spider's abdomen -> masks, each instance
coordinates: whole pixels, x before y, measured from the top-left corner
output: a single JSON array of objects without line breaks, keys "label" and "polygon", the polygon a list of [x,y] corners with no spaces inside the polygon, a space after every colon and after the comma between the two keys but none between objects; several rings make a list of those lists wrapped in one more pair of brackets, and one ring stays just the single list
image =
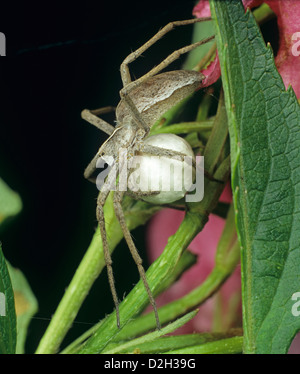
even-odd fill
[{"label": "spider's abdomen", "polygon": [[[129,95],[140,113],[141,113],[146,124],[150,127],[168,110],[196,90],[200,88],[204,77],[200,72],[184,70],[166,72],[153,76],[130,91]],[[130,112],[122,100],[121,100],[116,110],[116,116],[119,123],[126,121],[128,117],[131,117]]]}]

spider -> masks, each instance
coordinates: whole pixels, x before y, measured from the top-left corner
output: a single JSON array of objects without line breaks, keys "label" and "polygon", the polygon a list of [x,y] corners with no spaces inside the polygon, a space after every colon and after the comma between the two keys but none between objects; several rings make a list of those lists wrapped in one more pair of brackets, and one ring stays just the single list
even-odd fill
[{"label": "spider", "polygon": [[[120,69],[123,87],[120,91],[120,101],[117,107],[106,107],[94,110],[83,110],[81,115],[84,119],[109,135],[108,139],[103,143],[99,150],[85,170],[84,177],[94,182],[93,174],[95,173],[97,161],[111,155],[115,161],[110,170],[97,198],[96,216],[99,223],[100,231],[110,287],[115,306],[118,329],[120,327],[119,304],[112,269],[112,261],[109,250],[105,226],[103,206],[115,182],[116,176],[124,164],[124,160],[118,157],[119,148],[126,149],[130,158],[139,153],[158,156],[162,156],[170,158],[183,155],[179,152],[147,144],[146,140],[152,125],[169,109],[177,103],[201,87],[204,76],[200,72],[183,70],[172,71],[159,73],[180,56],[213,39],[213,36],[189,45],[175,51],[159,64],[147,73],[136,80],[132,80],[129,69],[129,64],[135,60],[145,51],[175,27],[211,20],[211,18],[201,18],[180,21],[170,22],[143,45],[135,51],[129,54],[121,64]],[[147,281],[145,272],[140,255],[139,255],[126,223],[121,203],[125,192],[118,189],[114,191],[113,203],[114,209],[130,251],[135,262],[154,311],[157,329],[161,329],[155,300]],[[115,110],[116,128],[97,116]],[[149,196],[149,192],[131,192],[134,198],[139,199]]]}]

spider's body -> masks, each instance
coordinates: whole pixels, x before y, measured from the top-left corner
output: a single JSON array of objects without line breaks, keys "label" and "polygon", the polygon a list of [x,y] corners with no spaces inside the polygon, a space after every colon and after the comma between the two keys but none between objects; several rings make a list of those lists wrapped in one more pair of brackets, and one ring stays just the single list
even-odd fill
[{"label": "spider's body", "polygon": [[[133,89],[130,93],[131,99],[146,125],[150,128],[165,112],[184,98],[193,93],[196,89],[200,87],[204,76],[200,72],[179,70],[175,71],[166,72],[150,78],[146,81]],[[120,148],[127,149],[128,156],[134,156],[139,152],[143,152],[145,147],[143,140],[148,136],[148,131],[137,124],[128,107],[126,101],[122,99],[119,103],[116,109],[116,126],[113,132],[110,136],[102,145],[97,153],[98,157],[112,156],[117,161]]]},{"label": "spider's body", "polygon": [[[119,157],[119,149],[127,149],[126,167],[130,168],[130,162],[136,154],[147,154],[172,158],[176,156],[181,158],[186,155],[177,150],[151,145],[147,138],[151,127],[166,111],[201,87],[204,76],[200,72],[179,70],[157,74],[181,55],[211,40],[213,37],[208,38],[177,50],[149,72],[135,81],[131,80],[128,65],[165,34],[176,26],[191,24],[210,19],[193,19],[185,21],[172,22],[159,31],[155,36],[137,50],[128,55],[121,65],[121,75],[123,86],[120,92],[121,99],[116,109],[112,107],[107,107],[93,111],[85,110],[81,113],[83,118],[108,134],[109,138],[104,142],[91,162],[86,169],[84,174],[87,179],[95,181],[92,176],[96,169],[96,164],[99,157],[104,159],[108,156],[112,156],[115,162],[102,187],[97,200],[97,218],[99,223],[108,275],[116,310],[118,327],[120,324],[120,319],[118,305],[118,300],[115,288],[111,264],[112,264],[106,234],[103,207],[111,188],[115,184],[117,173],[126,164]],[[124,192],[117,189],[114,194],[114,208],[130,250],[137,266],[155,313],[157,327],[161,328],[154,298],[148,284],[142,262],[126,224],[121,204]],[[116,119],[116,128],[97,116],[115,109]],[[136,192],[135,197],[139,199],[150,195]]]},{"label": "spider's body", "polygon": [[[151,127],[166,111],[175,105],[184,98],[191,94],[197,89],[201,87],[201,83],[204,77],[201,73],[195,71],[181,70],[171,71],[156,75],[146,80],[146,81],[135,87],[130,92],[130,96],[133,102],[147,126]],[[121,100],[116,109],[116,117],[118,125],[125,123],[132,123],[133,119],[132,114],[125,101]]]}]

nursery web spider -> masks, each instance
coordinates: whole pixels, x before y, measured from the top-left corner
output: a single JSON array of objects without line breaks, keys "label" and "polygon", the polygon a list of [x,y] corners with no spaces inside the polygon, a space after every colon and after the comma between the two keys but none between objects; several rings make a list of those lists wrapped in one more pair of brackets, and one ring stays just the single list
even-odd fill
[{"label": "nursery web spider", "polygon": [[[204,77],[200,72],[180,70],[158,74],[181,55],[190,51],[199,46],[212,40],[214,36],[208,38],[184,47],[175,51],[159,64],[147,73],[136,80],[132,80],[129,69],[129,64],[138,58],[145,51],[175,27],[192,24],[198,22],[211,20],[209,18],[195,19],[171,22],[164,27],[142,46],[127,56],[120,66],[121,76],[123,87],[120,91],[121,99],[116,109],[112,107],[106,107],[94,110],[82,110],[82,118],[108,134],[109,138],[104,142],[95,156],[87,167],[84,173],[85,178],[95,182],[92,176],[95,172],[97,160],[108,155],[113,156],[115,161],[98,195],[96,213],[101,235],[109,282],[115,306],[118,326],[120,329],[119,303],[113,277],[111,256],[109,250],[106,232],[103,207],[110,191],[115,182],[116,170],[120,170],[122,160],[117,157],[120,148],[126,148],[130,157],[138,153],[153,154],[157,156],[174,157],[182,154],[178,152],[148,145],[144,141],[148,134],[152,125],[169,109],[200,87]],[[137,267],[155,314],[156,326],[160,330],[160,324],[155,300],[148,284],[142,262],[125,221],[124,213],[121,204],[124,192],[117,189],[114,193],[113,202],[115,213],[120,223],[124,236]],[[97,116],[115,110],[116,128]],[[143,199],[143,192],[132,193],[136,199]]]}]

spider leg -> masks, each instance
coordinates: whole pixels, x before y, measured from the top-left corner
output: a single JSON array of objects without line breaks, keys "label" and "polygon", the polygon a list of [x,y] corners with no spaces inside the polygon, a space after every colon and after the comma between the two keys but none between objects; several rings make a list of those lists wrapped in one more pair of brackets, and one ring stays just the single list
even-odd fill
[{"label": "spider leg", "polygon": [[144,82],[149,78],[157,74],[177,59],[183,54],[187,53],[196,48],[214,39],[214,36],[212,36],[197,42],[181,48],[177,50],[172,53],[165,59],[159,64],[152,69],[150,71],[134,81],[131,82],[121,89],[120,93],[122,98],[126,93],[128,95],[132,89]]},{"label": "spider leg", "polygon": [[121,227],[124,234],[124,237],[127,243],[133,258],[138,268],[139,273],[142,280],[152,306],[154,311],[156,321],[157,329],[161,328],[155,300],[148,283],[146,277],[145,271],[142,265],[142,260],[138,252],[134,243],[131,235],[126,223],[121,203],[124,193],[120,191],[115,191],[114,196],[114,202],[113,200],[115,212],[118,219]]},{"label": "spider leg", "polygon": [[148,134],[150,130],[150,128],[146,123],[130,97],[127,91],[123,91],[123,88],[120,92],[121,99],[125,101],[128,107],[131,112],[132,116],[137,124],[140,128],[144,129],[145,133]]},{"label": "spider leg", "polygon": [[139,200],[145,197],[156,195],[160,193],[160,191],[137,191],[133,192],[129,190],[128,190],[124,192],[126,193],[125,194],[129,196],[135,200]]},{"label": "spider leg", "polygon": [[96,169],[96,167],[97,161],[99,157],[98,152],[91,161],[86,168],[84,172],[84,176],[85,178],[93,183],[96,183],[96,178],[92,177]]},{"label": "spider leg", "polygon": [[125,60],[122,63],[120,68],[123,87],[120,91],[120,96],[123,101],[126,102],[128,108],[131,112],[133,118],[138,125],[148,134],[149,130],[149,126],[145,122],[133,102],[129,95],[130,91],[135,87],[139,85],[158,73],[178,58],[182,54],[186,53],[199,46],[213,39],[215,37],[213,36],[175,51],[158,65],[147,73],[135,81],[131,81],[131,79],[128,65],[140,56],[147,49],[175,27],[177,26],[181,26],[203,21],[209,20],[212,18],[201,18],[197,19],[171,22],[157,33],[147,42],[138,49],[127,56]]},{"label": "spider leg", "polygon": [[115,108],[113,107],[104,107],[99,109],[93,110],[84,109],[81,113],[81,117],[85,120],[98,128],[109,135],[111,135],[115,129],[114,127],[102,119],[98,117],[98,115],[110,112],[115,110]]},{"label": "spider leg", "polygon": [[[187,20],[170,22],[164,27],[160,30],[150,39],[143,45],[135,51],[131,53],[126,57],[122,63],[120,68],[122,81],[124,87],[131,82],[131,78],[129,69],[128,65],[135,60],[150,47],[159,40],[166,34],[170,31],[174,29],[175,27],[182,26],[204,21],[211,20],[211,17],[205,18],[198,18]],[[164,67],[171,63],[172,61],[166,63]],[[151,76],[156,74],[156,72],[151,75]],[[196,44],[195,46],[192,48],[196,48]],[[146,79],[148,78],[148,72]],[[159,69],[162,70],[163,68]],[[177,58],[180,56],[176,57]],[[159,66],[162,64],[158,65]]]},{"label": "spider leg", "polygon": [[[172,150],[162,148],[143,143],[143,144],[140,149],[141,152],[152,155],[160,157],[175,158],[179,159],[183,162],[187,156],[186,154]],[[191,159],[192,164],[195,168],[197,167],[196,163],[194,159]]]},{"label": "spider leg", "polygon": [[180,152],[177,152],[177,151],[159,147],[148,144],[143,143],[140,150],[143,154],[148,154],[156,156],[171,158],[174,157],[180,158],[183,162],[185,156],[187,155]]},{"label": "spider leg", "polygon": [[[184,157],[186,157],[186,155],[176,151],[172,150],[165,149],[158,147],[146,144],[143,144],[142,148],[141,146],[141,151],[144,153],[150,154],[156,156],[171,158],[175,157],[179,158],[183,161],[184,161]],[[204,170],[204,175],[211,181],[217,182],[220,183],[224,183],[224,182],[214,178],[211,174]],[[192,165],[192,166],[196,168],[198,167],[194,159],[191,159]]]},{"label": "spider leg", "polygon": [[[115,107],[109,106],[97,109],[93,110],[84,109],[81,114],[82,118],[92,124],[96,127],[109,135],[112,135],[116,128],[114,127],[102,119],[98,117],[98,115],[108,113],[112,111],[115,111]],[[96,164],[99,157],[98,152],[91,161],[86,168],[84,172],[84,177],[90,181],[94,183],[96,182],[96,178],[92,177],[96,169]]]},{"label": "spider leg", "polygon": [[111,191],[114,184],[115,183],[117,163],[116,163],[108,175],[106,180],[98,196],[96,214],[100,229],[100,231],[103,247],[104,256],[107,269],[109,283],[116,311],[117,325],[119,329],[120,327],[119,302],[116,290],[112,267],[112,261],[109,249],[106,232],[105,225],[105,220],[103,207],[110,191]]},{"label": "spider leg", "polygon": [[[165,149],[158,147],[146,144],[143,144],[142,148],[141,146],[141,151],[144,153],[150,154],[156,156],[171,158],[175,157],[179,158],[183,161],[184,161],[184,157],[186,157],[186,155],[176,151],[172,150]],[[210,173],[205,170],[204,171],[203,170],[204,174],[210,181],[212,181],[220,183],[224,183],[224,182],[214,178]],[[198,167],[194,159],[191,159],[192,165],[192,166],[196,168]]]}]

